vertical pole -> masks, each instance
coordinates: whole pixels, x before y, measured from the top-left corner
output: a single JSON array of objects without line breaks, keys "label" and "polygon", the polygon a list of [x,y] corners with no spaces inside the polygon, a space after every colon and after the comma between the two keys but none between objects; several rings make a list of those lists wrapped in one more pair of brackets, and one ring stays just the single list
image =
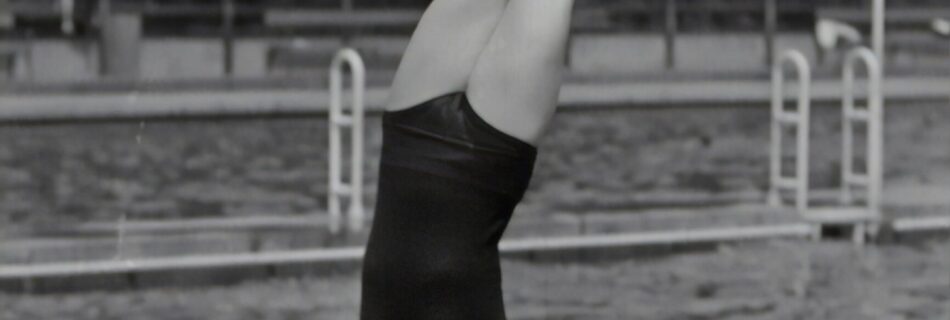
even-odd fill
[{"label": "vertical pole", "polygon": [[[883,80],[886,70],[885,66],[886,56],[885,42],[886,10],[886,0],[874,0],[873,25],[874,51],[877,64],[877,68],[869,67],[869,73],[871,88],[869,105],[871,116],[869,122],[870,146],[869,151],[873,153],[874,158],[871,162],[869,170],[871,182],[869,200],[872,206],[872,211],[880,218],[880,204],[883,185],[883,129],[884,99],[882,91]],[[877,225],[872,228],[872,232],[877,232]]]},{"label": "vertical pole", "polygon": [[845,61],[843,80],[842,115],[842,146],[841,169],[841,186],[839,202],[843,205],[849,204],[854,200],[851,191],[851,185],[853,178],[853,129],[852,120],[854,112],[854,71],[853,62],[849,59]]},{"label": "vertical pole", "polygon": [[765,66],[771,66],[774,62],[777,28],[777,19],[778,17],[776,0],[764,0],[764,34],[766,47]]},{"label": "vertical pole", "polygon": [[886,5],[885,0],[873,0],[872,17],[872,42],[873,50],[876,55],[882,71],[884,70],[883,65],[886,60],[885,51],[885,29],[886,19],[885,15]]},{"label": "vertical pole", "polygon": [[[344,196],[350,196],[350,201],[348,211],[349,220],[347,222],[351,231],[357,232],[362,229],[364,217],[363,200],[363,161],[364,155],[363,146],[364,104],[363,97],[365,93],[365,67],[358,53],[352,49],[343,49],[334,57],[330,67],[330,147],[328,205],[331,233],[339,232],[341,221],[341,205],[339,197]],[[342,129],[345,125],[351,128],[351,149],[350,184],[344,184],[342,178]],[[343,112],[343,70],[344,64],[348,65],[351,73],[352,83],[351,111],[348,117]]]},{"label": "vertical pole", "polygon": [[342,138],[341,127],[338,119],[343,118],[342,107],[343,80],[341,63],[335,59],[331,64],[330,79],[329,148],[329,175],[328,202],[329,224],[331,233],[336,233],[340,230],[341,214],[341,206],[339,198],[342,187]]},{"label": "vertical pole", "polygon": [[109,71],[109,67],[106,65],[109,58],[108,47],[106,38],[112,33],[112,26],[110,22],[111,18],[111,0],[99,0],[97,4],[96,22],[97,22],[99,30],[98,52],[99,60],[98,64],[100,76],[108,75]]},{"label": "vertical pole", "polygon": [[351,189],[349,211],[348,213],[350,218],[349,225],[352,232],[361,232],[364,222],[363,193],[364,132],[364,105],[365,81],[365,67],[359,55],[354,50],[347,51],[352,80],[351,91],[352,89],[352,110],[351,115],[353,122],[351,129]]},{"label": "vertical pole", "polygon": [[222,0],[221,5],[221,29],[224,59],[224,72],[225,76],[230,76],[234,69],[234,16],[235,12],[234,7],[234,0]]},{"label": "vertical pole", "polygon": [[881,165],[882,155],[882,114],[877,94],[873,91],[877,91],[874,76],[869,74],[870,92],[868,98],[868,109],[869,117],[867,125],[867,147],[868,153],[867,157],[868,187],[868,206],[870,211],[876,215],[880,213],[880,198],[882,183],[882,169]]},{"label": "vertical pole", "polygon": [[[352,28],[343,27],[341,34],[342,42],[345,47],[351,45],[355,33]],[[354,0],[341,0],[341,8],[344,14],[352,13],[354,9]]]},{"label": "vertical pole", "polygon": [[139,56],[141,43],[142,27],[141,13],[135,12],[129,12],[112,10],[110,0],[100,0],[101,49],[102,47],[100,65],[106,76],[115,77],[127,80],[136,80],[139,73]]},{"label": "vertical pole", "polygon": [[666,55],[665,60],[667,69],[673,69],[675,66],[675,62],[676,44],[675,46],[676,34],[678,29],[677,6],[677,0],[665,0],[665,35]]},{"label": "vertical pole", "polygon": [[879,60],[872,56],[866,55],[866,62],[868,66],[869,88],[868,109],[869,113],[868,134],[869,166],[868,164],[869,180],[869,206],[872,212],[879,218],[881,213],[880,208],[883,184],[883,136],[884,102],[882,89],[883,69]]},{"label": "vertical pole", "polygon": [[232,76],[234,64],[233,60],[234,30],[235,9],[234,0],[222,0],[222,25],[223,47],[223,68],[225,76]]},{"label": "vertical pole", "polygon": [[782,63],[777,63],[773,65],[771,76],[771,98],[770,151],[770,169],[769,173],[770,185],[767,197],[767,201],[768,205],[777,207],[781,205],[781,198],[779,192],[779,187],[781,175],[782,129],[777,117],[783,110],[784,94],[783,96],[784,80],[784,75]]},{"label": "vertical pole", "polygon": [[809,164],[809,148],[810,118],[811,78],[810,69],[804,56],[800,53],[796,51],[795,60],[798,71],[799,81],[798,112],[797,140],[796,171],[798,187],[797,190],[796,207],[799,212],[803,213],[807,210],[808,204]]}]

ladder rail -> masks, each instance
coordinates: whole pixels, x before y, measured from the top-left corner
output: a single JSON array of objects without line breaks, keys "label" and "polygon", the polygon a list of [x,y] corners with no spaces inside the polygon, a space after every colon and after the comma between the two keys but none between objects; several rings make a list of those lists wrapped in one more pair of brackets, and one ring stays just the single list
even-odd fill
[{"label": "ladder rail", "polygon": [[[880,216],[880,201],[882,189],[883,169],[883,96],[881,88],[883,75],[880,62],[876,55],[871,49],[860,47],[849,51],[845,58],[843,73],[842,126],[843,136],[842,141],[841,200],[842,204],[849,204],[854,201],[853,187],[858,186],[866,188],[868,193],[867,202],[868,210],[876,216]],[[854,122],[866,122],[867,151],[864,160],[866,164],[866,173],[855,172],[854,163],[855,159],[854,148]],[[858,64],[864,64],[867,76],[867,108],[859,108],[855,107],[855,84]]]},{"label": "ladder rail", "polygon": [[[340,202],[341,197],[348,196],[349,200],[347,224],[352,231],[358,231],[362,229],[365,214],[362,202],[363,194],[364,127],[365,111],[364,101],[365,91],[365,66],[358,52],[350,48],[344,48],[335,55],[331,63],[330,70],[329,152],[329,175],[328,208],[331,232],[335,233],[340,230],[342,222],[342,206]],[[344,128],[349,129],[351,138],[350,145],[350,166],[349,183],[343,183],[343,141],[342,136]],[[349,105],[351,110],[348,116],[344,111],[344,91],[343,66],[348,66],[351,74],[351,98]]]},{"label": "ladder rail", "polygon": [[[787,189],[791,184],[796,193],[795,200],[795,207],[800,212],[804,212],[808,208],[809,135],[810,127],[811,70],[807,59],[804,54],[796,50],[790,50],[782,54],[773,66],[772,72],[771,119],[770,170],[770,178],[769,203],[776,206],[781,204],[779,189]],[[783,124],[792,126],[796,128],[796,166],[794,178],[782,177],[782,128]],[[785,94],[785,66],[790,62],[796,69],[798,78],[797,109],[794,113],[784,110]]]}]

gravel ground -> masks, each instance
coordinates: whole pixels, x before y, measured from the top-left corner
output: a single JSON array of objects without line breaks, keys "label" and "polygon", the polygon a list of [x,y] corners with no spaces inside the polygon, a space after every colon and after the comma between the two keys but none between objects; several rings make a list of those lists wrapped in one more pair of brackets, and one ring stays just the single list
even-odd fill
[{"label": "gravel ground", "polygon": [[[7,124],[0,127],[0,226],[26,226],[45,223],[70,224],[83,221],[114,221],[124,213],[131,219],[155,219],[308,213],[325,209],[327,131],[325,118],[134,122],[30,125]],[[522,206],[528,212],[629,208],[657,205],[655,199],[671,198],[675,202],[684,195],[709,195],[738,194],[760,196],[767,183],[768,111],[764,106],[734,107],[727,106],[620,109],[559,113],[541,145],[533,183]],[[943,104],[891,105],[886,119],[886,184],[950,185],[950,106]],[[814,112],[811,182],[816,189],[837,184],[839,155],[838,108],[818,107]],[[381,142],[378,117],[368,119],[367,190],[373,190]]]},{"label": "gravel ground", "polygon": [[[950,319],[950,241],[945,238],[912,245],[890,245],[860,248],[847,243],[765,242],[720,247],[717,251],[676,255],[667,257],[594,263],[532,264],[509,260],[503,263],[506,305],[510,319],[928,319]],[[41,319],[356,319],[359,305],[359,277],[353,273],[319,277],[290,278],[248,282],[234,286],[27,296],[0,294],[0,319],[20,320]]]}]

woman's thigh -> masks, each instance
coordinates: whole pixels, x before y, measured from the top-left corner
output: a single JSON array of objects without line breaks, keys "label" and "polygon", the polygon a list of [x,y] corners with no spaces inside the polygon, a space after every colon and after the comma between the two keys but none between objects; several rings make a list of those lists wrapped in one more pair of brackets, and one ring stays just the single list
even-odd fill
[{"label": "woman's thigh", "polygon": [[395,110],[404,109],[438,96],[452,92],[464,91],[467,86],[471,71],[497,24],[509,0],[434,0],[427,9],[419,23],[405,52],[395,76],[391,89],[387,110]]},{"label": "woman's thigh", "polygon": [[502,131],[532,144],[536,144],[556,107],[567,47],[573,0],[510,0],[493,34],[474,67],[467,89],[467,93],[474,109],[488,122]]}]

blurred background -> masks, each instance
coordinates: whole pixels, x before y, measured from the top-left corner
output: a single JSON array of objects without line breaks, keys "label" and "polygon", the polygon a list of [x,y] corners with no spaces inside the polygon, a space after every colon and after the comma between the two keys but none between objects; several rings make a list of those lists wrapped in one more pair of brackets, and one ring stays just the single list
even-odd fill
[{"label": "blurred background", "polygon": [[[325,68],[336,49],[345,44],[359,49],[374,76],[384,81],[395,67],[413,29],[428,1],[398,0],[283,1],[227,0],[190,1],[4,0],[0,29],[3,35],[3,72],[7,81],[41,83],[85,82],[119,78],[139,83],[204,79],[256,79],[292,76],[315,77],[314,71]],[[870,27],[869,0],[808,1],[736,0],[623,1],[599,0],[578,2],[574,20],[574,33],[569,62],[572,75],[593,77],[632,76],[664,77],[673,74],[743,75],[766,71],[775,52],[794,47],[802,50],[822,66],[835,64],[834,52],[820,46],[813,35],[819,20],[833,20],[864,31]],[[896,72],[933,73],[946,72],[947,44],[931,32],[930,20],[945,16],[946,4],[938,0],[888,0],[888,48],[892,55],[887,64]]]},{"label": "blurred background", "polygon": [[[511,243],[504,262],[506,304],[511,319],[950,319],[950,144],[950,4],[945,0],[887,0],[881,51],[874,48],[883,70],[883,196],[861,203],[879,203],[885,222],[914,217],[919,232],[884,232],[868,246],[848,242],[853,225],[826,229],[827,241],[808,242],[812,225],[793,210],[764,206],[769,190],[770,78],[781,54],[795,49],[807,59],[812,75],[809,184],[812,206],[835,204],[842,181],[842,72],[848,51],[873,45],[873,0],[581,0],[576,3],[560,109],[542,143],[533,181],[506,234]],[[392,76],[427,0],[0,0],[0,319],[356,319],[359,300],[359,247],[366,241],[367,227],[331,228],[329,77],[331,61],[343,47],[355,49],[366,68],[365,159],[361,163],[365,193],[357,196],[371,221],[381,137],[379,117]],[[536,248],[553,238],[626,235],[624,245],[570,245],[550,251]],[[782,146],[782,163],[795,163],[794,144]],[[681,239],[712,229],[722,234],[694,242]],[[868,154],[865,135],[859,135],[858,154]],[[670,240],[642,240],[643,233]],[[342,162],[344,177],[354,165]]]}]

